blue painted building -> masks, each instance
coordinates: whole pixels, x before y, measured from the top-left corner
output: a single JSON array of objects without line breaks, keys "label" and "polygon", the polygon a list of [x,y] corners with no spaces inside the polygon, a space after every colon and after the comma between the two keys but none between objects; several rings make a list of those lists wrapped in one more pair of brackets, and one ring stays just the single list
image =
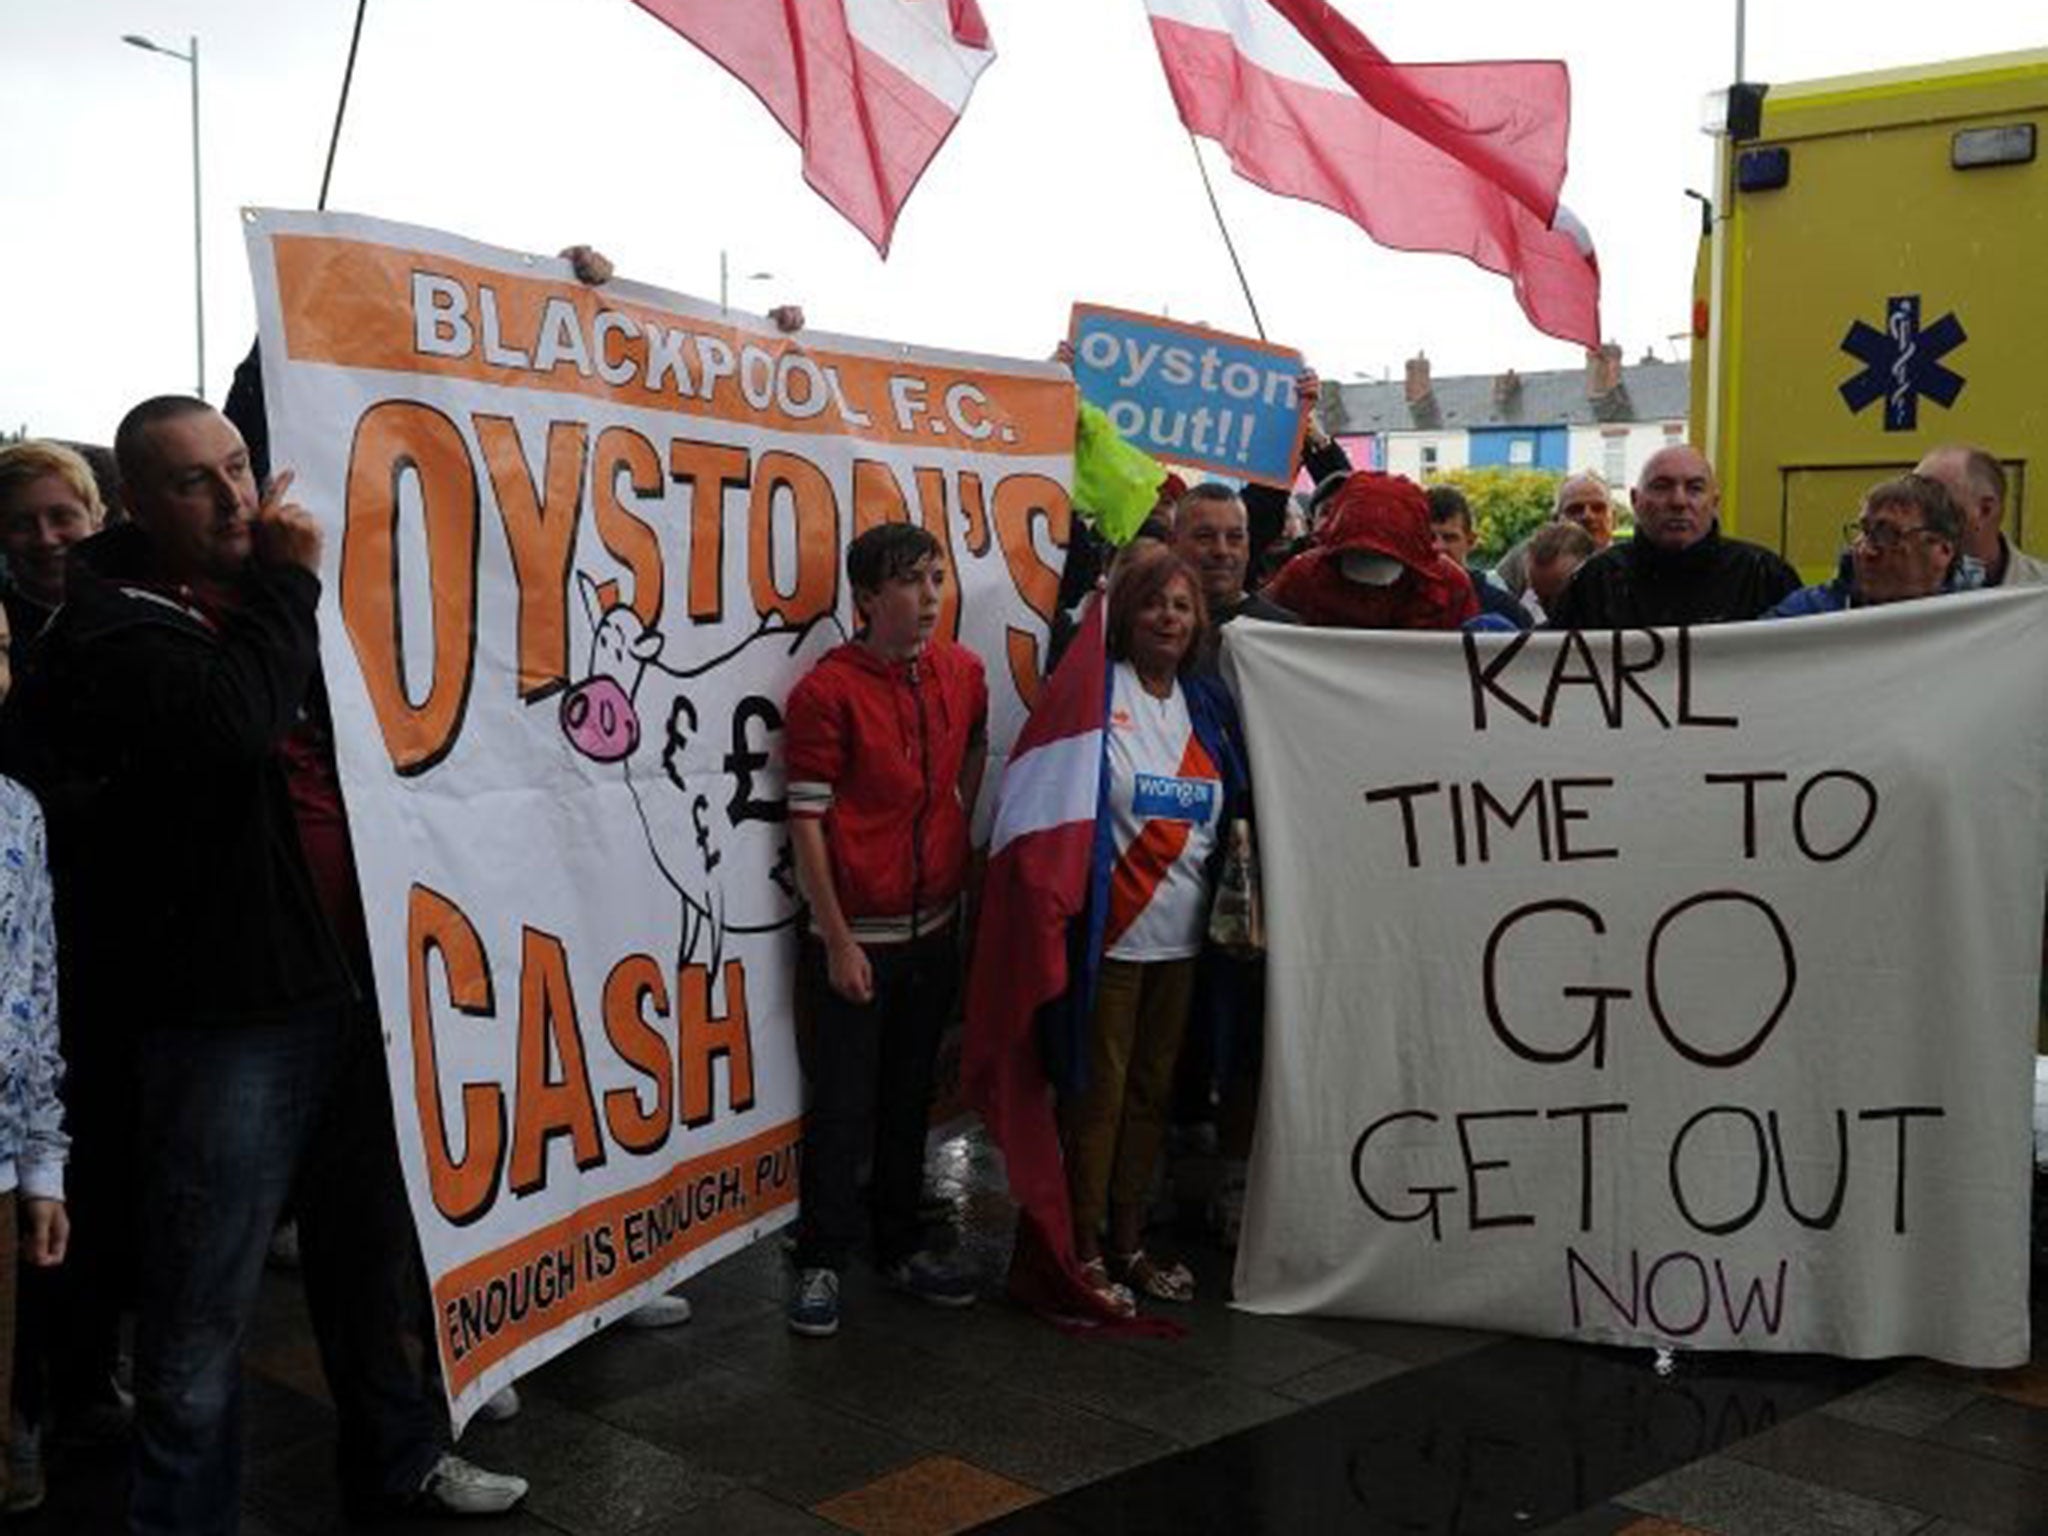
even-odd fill
[{"label": "blue painted building", "polygon": [[1468,463],[1474,467],[1534,468],[1562,472],[1568,468],[1569,431],[1561,425],[1468,427]]}]

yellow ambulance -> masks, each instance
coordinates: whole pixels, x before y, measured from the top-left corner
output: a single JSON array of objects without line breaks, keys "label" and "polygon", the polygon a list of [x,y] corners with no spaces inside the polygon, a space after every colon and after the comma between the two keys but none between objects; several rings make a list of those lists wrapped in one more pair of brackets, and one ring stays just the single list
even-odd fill
[{"label": "yellow ambulance", "polygon": [[1870,74],[1771,86],[1745,126],[1739,97],[1721,139],[1715,216],[1703,241],[1695,289],[1691,430],[1721,471],[1725,530],[1782,551],[1811,580],[1831,572],[1864,488],[1913,466],[1930,446],[1959,440],[1988,448],[2009,471],[2005,533],[2032,553],[2048,555],[2048,160],[2048,48]]}]

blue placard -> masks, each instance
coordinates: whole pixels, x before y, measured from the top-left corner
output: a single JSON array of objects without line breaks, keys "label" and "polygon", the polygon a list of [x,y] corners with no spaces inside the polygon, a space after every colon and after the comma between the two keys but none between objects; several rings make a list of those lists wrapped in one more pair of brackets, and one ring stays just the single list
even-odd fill
[{"label": "blue placard", "polygon": [[1076,304],[1070,330],[1074,374],[1082,398],[1102,409],[1125,440],[1156,458],[1235,479],[1285,487],[1293,483],[1307,411],[1296,399],[1295,382],[1304,365],[1298,351],[1168,320],[1094,305]]}]

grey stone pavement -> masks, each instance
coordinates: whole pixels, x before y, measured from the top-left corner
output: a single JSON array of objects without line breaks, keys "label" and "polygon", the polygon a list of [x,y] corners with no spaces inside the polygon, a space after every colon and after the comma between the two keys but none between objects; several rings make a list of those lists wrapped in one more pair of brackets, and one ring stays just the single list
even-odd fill
[{"label": "grey stone pavement", "polygon": [[[1474,1533],[1547,1530],[1578,1536],[1804,1536],[1808,1533],[2048,1533],[2048,1363],[1989,1375],[1907,1361],[1874,1366],[1756,1356],[1681,1357],[1676,1374],[1660,1378],[1645,1351],[1625,1352],[1387,1323],[1251,1317],[1226,1308],[1227,1257],[1190,1234],[1182,1247],[1204,1286],[1181,1340],[1073,1338],[989,1295],[973,1310],[950,1313],[886,1292],[864,1267],[848,1272],[842,1333],[824,1342],[790,1335],[780,1310],[788,1281],[782,1242],[772,1236],[685,1283],[696,1319],[666,1332],[608,1331],[521,1381],[524,1411],[508,1424],[473,1426],[460,1448],[478,1462],[532,1479],[524,1510],[489,1522],[402,1522],[382,1530],[641,1536],[801,1536],[853,1530],[879,1536],[924,1536],[992,1523],[1001,1532],[1355,1531]],[[246,1372],[246,1536],[302,1536],[341,1530],[330,1470],[333,1423],[294,1278],[268,1277]],[[51,1505],[8,1533],[117,1533],[123,1472],[119,1448],[53,1452]],[[967,1137],[939,1149],[939,1188],[957,1210],[967,1255],[991,1277],[1002,1274],[1010,1219],[992,1154]]]}]

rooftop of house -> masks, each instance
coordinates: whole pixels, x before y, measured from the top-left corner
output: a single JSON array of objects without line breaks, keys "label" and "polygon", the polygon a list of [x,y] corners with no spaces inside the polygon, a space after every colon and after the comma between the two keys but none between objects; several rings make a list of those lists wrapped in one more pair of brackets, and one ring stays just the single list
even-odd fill
[{"label": "rooftop of house", "polygon": [[1405,380],[1326,385],[1325,422],[1330,431],[1347,434],[1516,427],[1528,428],[1684,420],[1689,405],[1690,364],[1647,359],[1633,364],[1621,363],[1619,348],[1611,345],[1599,352],[1588,352],[1585,369],[1432,378],[1426,355],[1408,361]]}]

